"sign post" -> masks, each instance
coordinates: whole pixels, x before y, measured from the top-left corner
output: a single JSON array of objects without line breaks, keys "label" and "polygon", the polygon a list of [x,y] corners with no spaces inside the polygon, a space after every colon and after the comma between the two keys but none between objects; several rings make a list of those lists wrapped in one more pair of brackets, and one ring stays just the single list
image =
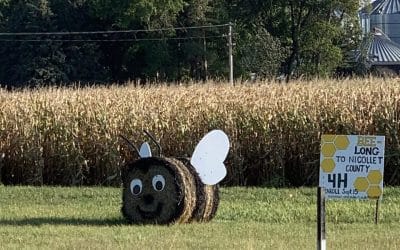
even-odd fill
[{"label": "sign post", "polygon": [[325,224],[325,196],[324,189],[320,187],[318,187],[317,206],[317,236],[317,250],[325,250],[326,248],[326,237],[325,231],[326,233]]},{"label": "sign post", "polygon": [[379,221],[379,199],[377,199],[376,202],[375,217],[375,224],[377,225]]},{"label": "sign post", "polygon": [[[322,135],[321,141],[319,189],[323,189],[324,198],[320,200],[320,191],[318,194],[318,210],[317,215],[325,217],[325,213],[321,213],[320,208],[326,199],[376,199],[375,219],[375,223],[378,224],[378,216],[379,202],[382,198],[383,190],[385,136],[355,135]],[[318,227],[320,227],[320,220],[325,222],[325,218],[318,218]],[[318,235],[318,243],[320,240],[320,235]],[[323,206],[325,210],[325,204]]]}]

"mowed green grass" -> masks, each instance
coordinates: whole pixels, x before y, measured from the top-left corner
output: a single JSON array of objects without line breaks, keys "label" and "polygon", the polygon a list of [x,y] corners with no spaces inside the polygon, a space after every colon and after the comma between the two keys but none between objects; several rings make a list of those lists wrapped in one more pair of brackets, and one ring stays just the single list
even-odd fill
[{"label": "mowed green grass", "polygon": [[[221,188],[221,202],[216,218],[208,223],[199,223],[165,226],[141,226],[127,225],[120,213],[121,199],[121,190],[117,188],[94,187],[76,188],[54,187],[16,187],[0,186],[0,249],[89,249],[205,249],[316,249],[316,189],[309,188],[291,189],[245,188]],[[386,188],[380,208],[380,225],[374,225],[375,201],[327,201],[327,249],[400,249],[400,188]]]}]

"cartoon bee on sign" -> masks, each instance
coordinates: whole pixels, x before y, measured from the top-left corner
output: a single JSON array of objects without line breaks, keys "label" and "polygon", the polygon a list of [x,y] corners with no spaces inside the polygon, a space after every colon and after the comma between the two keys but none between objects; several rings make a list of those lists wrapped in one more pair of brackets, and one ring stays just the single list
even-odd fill
[{"label": "cartoon bee on sign", "polygon": [[[224,162],[229,150],[229,140],[226,134],[220,130],[213,130],[204,136],[196,147],[190,159],[184,158],[170,158],[161,156],[161,147],[156,143],[159,147],[159,156],[153,157],[148,143],[143,143],[140,150],[135,149],[139,153],[140,159],[127,164],[122,172],[123,190],[122,198],[123,202],[121,211],[123,215],[130,223],[139,224],[158,224],[187,223],[193,221],[205,222],[210,220],[215,216],[219,203],[218,183],[226,176],[226,170]],[[149,135],[155,143],[153,136]]]}]

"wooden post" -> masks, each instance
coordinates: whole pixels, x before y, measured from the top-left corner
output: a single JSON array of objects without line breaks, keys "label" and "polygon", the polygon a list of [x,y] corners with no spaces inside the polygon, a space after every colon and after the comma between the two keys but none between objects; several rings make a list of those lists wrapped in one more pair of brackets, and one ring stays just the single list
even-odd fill
[{"label": "wooden post", "polygon": [[379,221],[379,206],[380,202],[379,197],[376,201],[375,216],[375,224],[378,225]]},{"label": "wooden post", "polygon": [[326,250],[326,237],[325,218],[325,193],[324,188],[320,187],[318,187],[317,202],[317,250]]}]

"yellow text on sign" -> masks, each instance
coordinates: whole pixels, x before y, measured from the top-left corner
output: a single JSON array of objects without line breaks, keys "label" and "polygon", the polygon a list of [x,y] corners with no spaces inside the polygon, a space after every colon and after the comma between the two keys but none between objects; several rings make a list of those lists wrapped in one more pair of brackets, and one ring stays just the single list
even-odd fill
[{"label": "yellow text on sign", "polygon": [[376,146],[376,137],[370,136],[358,136],[357,145],[358,146],[372,147]]}]

